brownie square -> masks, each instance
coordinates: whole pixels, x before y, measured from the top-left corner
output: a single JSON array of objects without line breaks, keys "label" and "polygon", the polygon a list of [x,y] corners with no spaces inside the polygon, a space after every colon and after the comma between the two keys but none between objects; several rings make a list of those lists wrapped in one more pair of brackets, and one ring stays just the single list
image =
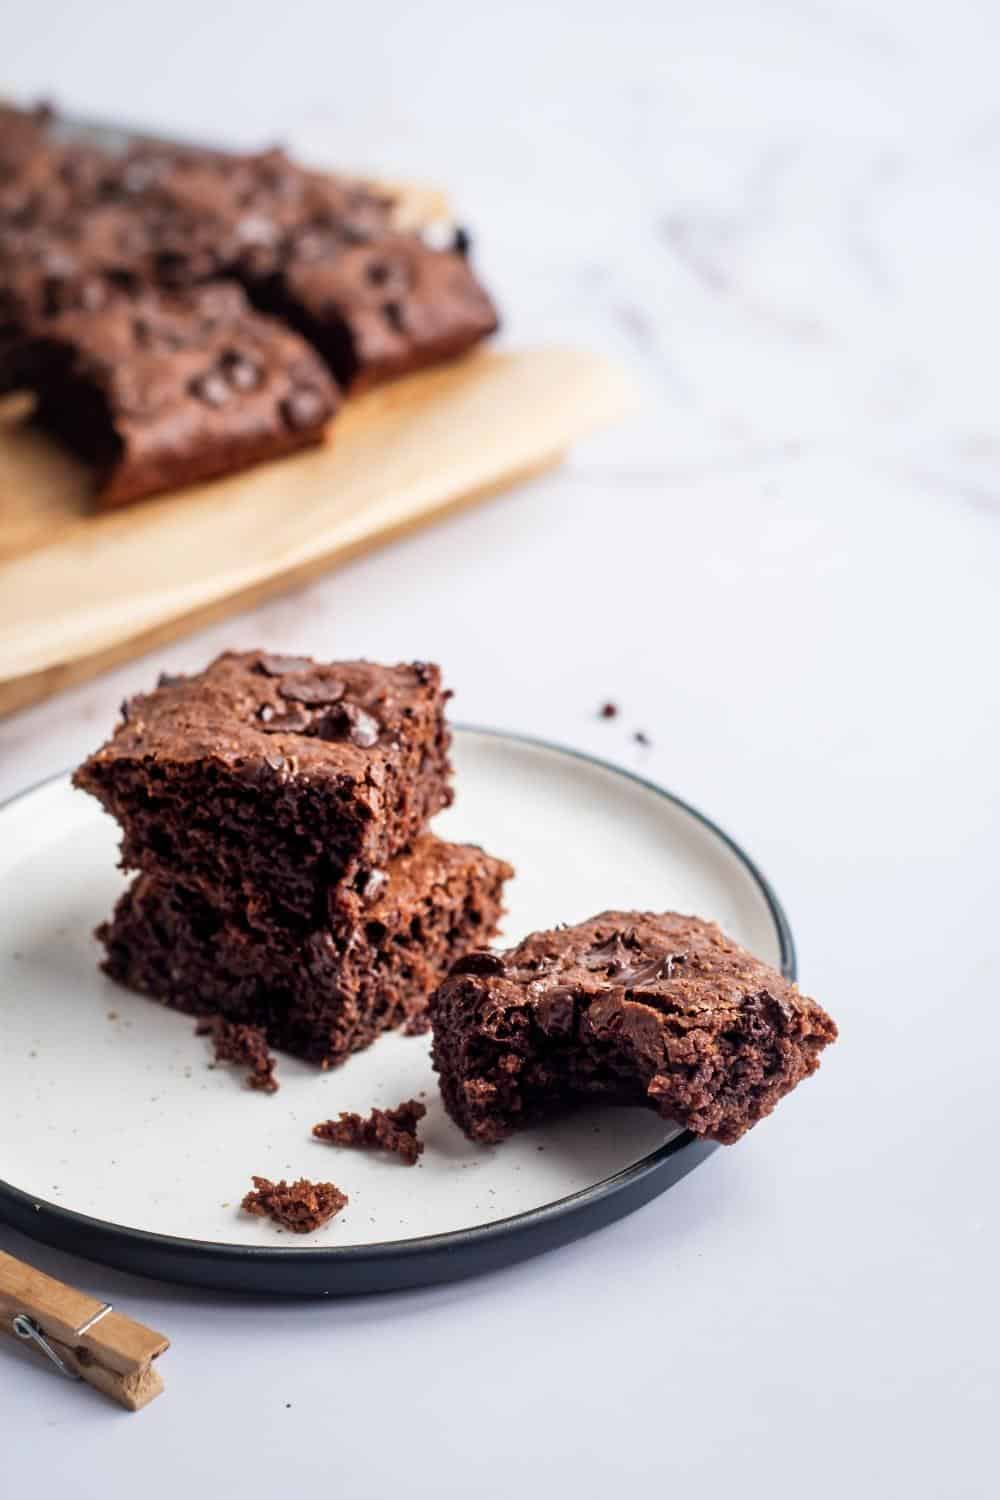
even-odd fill
[{"label": "brownie square", "polygon": [[62,312],[37,324],[19,344],[13,381],[33,389],[37,397],[36,420],[98,471],[98,503],[104,507],[118,506],[176,486],[210,478],[320,441],[337,402],[336,390],[321,361],[297,335],[252,311],[236,284],[216,283],[176,297],[147,291],[134,295],[119,294],[103,300],[95,290],[96,306]]},{"label": "brownie square", "polygon": [[420,1019],[431,991],[461,954],[493,937],[500,914],[503,884],[512,868],[475,847],[448,844],[424,834],[409,852],[392,861],[371,899],[355,893],[335,920],[296,942],[280,929],[262,933],[177,884],[141,874],[119,901],[111,921],[97,931],[106,949],[105,970],[118,981],[190,1013],[216,1016],[263,1029],[269,1044],[326,1067],[367,1045],[383,1030]]},{"label": "brownie square", "polygon": [[365,243],[349,243],[337,236],[300,238],[285,266],[252,293],[259,304],[298,329],[323,356],[341,385],[355,391],[463,353],[497,329],[499,319],[492,303],[460,249],[440,250],[428,246],[417,235],[387,234]]},{"label": "brownie square", "polygon": [[506,953],[472,953],[456,965],[431,1002],[435,1064],[446,1109],[472,1140],[496,1143],[518,1127],[590,1098],[645,1106],[696,1133],[730,1144],[768,1113],[784,1095],[818,1067],[820,1051],[838,1035],[833,1021],[781,974],[729,940],[714,923],[680,915],[609,911],[578,925],[534,934]]},{"label": "brownie square", "polygon": [[127,700],[114,736],[78,769],[74,782],[97,797],[122,825],[121,864],[187,885],[219,907],[231,905],[254,926],[283,925],[300,932],[323,926],[352,891],[367,890],[392,858],[410,845],[433,815],[451,801],[445,702],[438,667],[421,663],[391,667],[356,661],[320,665],[311,659],[254,652],[224,654],[197,676],[162,679],[156,691]]},{"label": "brownie square", "polygon": [[182,286],[226,274],[257,278],[284,263],[295,241],[306,243],[315,233],[334,235],[338,241],[355,242],[388,231],[395,206],[391,196],[341,175],[308,170],[291,161],[281,149],[243,154],[146,144],[133,149],[121,164],[110,192],[114,201],[125,206],[146,227],[153,245],[152,273],[163,285]]}]

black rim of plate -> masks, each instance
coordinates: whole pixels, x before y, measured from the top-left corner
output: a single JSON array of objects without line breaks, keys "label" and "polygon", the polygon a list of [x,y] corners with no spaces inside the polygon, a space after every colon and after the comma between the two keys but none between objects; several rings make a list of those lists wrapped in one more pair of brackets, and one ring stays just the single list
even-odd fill
[{"label": "black rim of plate", "polygon": [[[36,1197],[0,1180],[0,1218],[31,1238],[124,1271],[203,1288],[270,1295],[328,1296],[387,1292],[453,1280],[488,1271],[569,1242],[630,1213],[678,1181],[716,1149],[716,1144],[683,1132],[653,1152],[590,1187],[544,1205],[501,1220],[431,1236],[367,1245],[323,1248],[248,1246],[164,1235],[97,1219]],[[600,757],[531,735],[456,724],[457,732],[509,741],[593,765],[633,783],[673,804],[714,836],[735,856],[764,898],[778,938],[781,972],[791,981],[797,977],[797,960],[790,926],[778,898],[756,864],[730,835],[690,804],[649,779]],[[36,783],[0,805],[0,812],[65,776],[63,772]]]}]

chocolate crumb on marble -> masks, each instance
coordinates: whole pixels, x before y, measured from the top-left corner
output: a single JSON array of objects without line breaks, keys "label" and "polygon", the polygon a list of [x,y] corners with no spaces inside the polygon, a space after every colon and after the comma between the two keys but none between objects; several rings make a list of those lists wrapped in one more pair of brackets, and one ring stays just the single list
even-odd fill
[{"label": "chocolate crumb on marble", "polygon": [[325,1182],[315,1183],[303,1178],[290,1184],[284,1180],[275,1183],[264,1177],[253,1175],[254,1190],[247,1193],[241,1203],[242,1211],[248,1214],[270,1218],[276,1224],[297,1233],[309,1233],[321,1227],[342,1211],[349,1201],[348,1196],[333,1183]]},{"label": "chocolate crumb on marble", "polygon": [[417,1136],[417,1122],[426,1115],[426,1106],[412,1098],[389,1110],[374,1108],[366,1119],[354,1112],[341,1112],[338,1118],[315,1125],[312,1132],[314,1137],[329,1144],[380,1150],[398,1155],[404,1165],[415,1165],[424,1148],[424,1144]]},{"label": "chocolate crumb on marble", "polygon": [[269,1051],[266,1033],[261,1027],[229,1021],[218,1016],[201,1018],[196,1028],[196,1034],[212,1037],[215,1062],[228,1062],[247,1067],[246,1084],[251,1089],[272,1094],[278,1091],[280,1085],[275,1075],[276,1059]]},{"label": "chocolate crumb on marble", "polygon": [[472,1140],[498,1142],[518,1128],[589,1099],[645,1106],[696,1134],[731,1144],[773,1109],[783,1096],[818,1068],[820,1052],[838,1036],[831,1017],[776,970],[727,938],[715,923],[672,913],[609,911],[575,926],[535,933],[507,953],[473,953],[458,961],[431,1001],[434,1063],[446,1109]]}]

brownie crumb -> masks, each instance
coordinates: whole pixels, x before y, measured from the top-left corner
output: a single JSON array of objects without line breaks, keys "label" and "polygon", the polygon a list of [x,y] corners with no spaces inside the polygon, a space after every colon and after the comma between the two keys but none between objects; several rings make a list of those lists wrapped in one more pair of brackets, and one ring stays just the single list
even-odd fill
[{"label": "brownie crumb", "polygon": [[612,719],[617,717],[619,713],[618,705],[612,701],[606,701],[599,710],[599,717],[606,719]]},{"label": "brownie crumb", "polygon": [[266,1035],[261,1027],[227,1021],[220,1017],[201,1019],[196,1028],[196,1034],[212,1036],[215,1062],[229,1062],[249,1068],[246,1078],[247,1086],[255,1090],[272,1094],[278,1091],[279,1083],[275,1075],[276,1059],[269,1053]]},{"label": "brownie crumb", "polygon": [[653,744],[651,739],[643,730],[635,730],[633,737],[635,742],[644,747],[649,747]]},{"label": "brownie crumb", "polygon": [[241,1205],[243,1211],[248,1214],[268,1217],[281,1226],[297,1233],[306,1233],[314,1231],[329,1221],[347,1205],[349,1197],[332,1183],[314,1183],[303,1178],[290,1185],[285,1180],[275,1183],[264,1177],[254,1175],[254,1190],[246,1193]]},{"label": "brownie crumb", "polygon": [[345,1146],[378,1149],[397,1154],[404,1165],[414,1165],[425,1146],[417,1137],[417,1122],[426,1115],[426,1107],[416,1100],[411,1099],[390,1110],[373,1109],[366,1120],[356,1113],[342,1112],[337,1120],[328,1120],[313,1127],[313,1136],[331,1144]]}]

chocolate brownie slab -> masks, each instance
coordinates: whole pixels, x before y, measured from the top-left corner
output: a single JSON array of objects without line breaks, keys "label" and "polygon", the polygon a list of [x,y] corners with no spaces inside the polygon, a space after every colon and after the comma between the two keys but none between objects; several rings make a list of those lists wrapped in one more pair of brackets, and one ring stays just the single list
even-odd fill
[{"label": "chocolate brownie slab", "polygon": [[120,294],[93,309],[73,310],[48,319],[19,344],[14,379],[37,394],[36,421],[98,470],[98,503],[105,508],[121,505],[173,487],[209,478],[319,442],[338,401],[335,387],[315,354],[297,335],[252,311],[238,286],[219,282],[176,297],[146,291],[134,296]]},{"label": "chocolate brownie slab", "polygon": [[297,328],[325,358],[340,384],[355,391],[463,353],[498,328],[497,312],[461,251],[433,249],[415,235],[386,235],[364,243],[346,243],[334,236],[301,238],[283,269],[252,293],[259,304]]},{"label": "chocolate brownie slab", "polygon": [[260,1028],[269,1044],[327,1067],[368,1044],[382,1031],[422,1015],[430,993],[460,954],[491,939],[500,915],[503,883],[513,873],[508,865],[473,847],[448,844],[424,834],[410,852],[393,861],[373,898],[354,893],[340,917],[296,942],[278,928],[261,934],[175,884],[141,875],[121,898],[111,921],[98,931],[106,950],[105,969],[113,978],[181,1010]]},{"label": "chocolate brownie slab", "polygon": [[74,782],[99,798],[123,827],[122,864],[169,880],[181,880],[221,908],[231,906],[257,927],[278,923],[300,932],[324,926],[352,885],[370,888],[390,860],[410,845],[433,815],[451,801],[444,691],[438,667],[420,663],[390,667],[359,661],[329,664],[255,651],[224,654],[197,676],[163,679],[156,691],[129,699],[114,737],[79,768]]},{"label": "chocolate brownie slab", "polygon": [[148,239],[141,225],[120,209],[103,205],[73,223],[0,227],[0,378],[8,387],[18,375],[14,361],[20,343],[33,329],[64,312],[105,308],[117,289],[140,289],[144,276],[143,263],[148,257]]},{"label": "chocolate brownie slab", "polygon": [[110,195],[145,225],[153,243],[153,275],[163,284],[181,286],[221,275],[257,278],[283,264],[298,241],[305,243],[315,234],[332,235],[338,242],[353,243],[387,232],[395,206],[392,197],[365,184],[334,174],[308,170],[291,161],[280,148],[246,155],[161,145],[142,145],[128,154],[118,172]]},{"label": "chocolate brownie slab", "polygon": [[647,1106],[695,1133],[729,1144],[769,1113],[786,1093],[818,1067],[820,1051],[837,1037],[836,1026],[823,1010],[776,971],[727,938],[714,923],[680,915],[609,911],[576,926],[536,933],[507,953],[474,953],[459,962],[431,1001],[435,1062],[446,1109],[472,1140],[498,1142],[519,1126],[549,1116],[584,1098]]}]

